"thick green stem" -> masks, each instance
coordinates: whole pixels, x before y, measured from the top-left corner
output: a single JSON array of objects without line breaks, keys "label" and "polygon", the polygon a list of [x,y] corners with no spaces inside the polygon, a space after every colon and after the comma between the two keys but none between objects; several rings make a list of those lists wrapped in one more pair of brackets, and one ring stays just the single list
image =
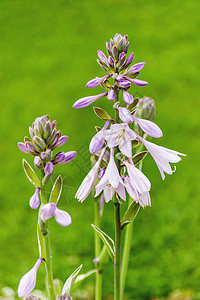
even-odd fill
[{"label": "thick green stem", "polygon": [[[101,300],[102,298],[102,272],[97,270],[96,274],[95,289],[95,300]],[[100,227],[100,207],[99,198],[94,198],[94,224],[98,227]],[[95,257],[99,257],[101,252],[101,241],[99,236],[95,230]]]},{"label": "thick green stem", "polygon": [[[42,251],[44,254],[46,270],[47,282],[47,286],[48,296],[49,300],[55,300],[56,298],[53,281],[53,271],[52,264],[51,249],[50,240],[49,225],[47,220],[43,225],[46,228],[42,231],[45,233],[41,236],[43,236],[43,247]],[[40,192],[42,205],[43,204],[47,203],[47,198],[46,185],[42,185],[42,188]],[[42,178],[43,176],[43,171],[42,173]],[[41,219],[40,222],[42,222]]]},{"label": "thick green stem", "polygon": [[121,238],[120,219],[120,203],[115,203],[114,206],[115,227],[115,256],[114,275],[114,300],[120,300],[120,285],[121,277],[120,273],[121,265]]}]

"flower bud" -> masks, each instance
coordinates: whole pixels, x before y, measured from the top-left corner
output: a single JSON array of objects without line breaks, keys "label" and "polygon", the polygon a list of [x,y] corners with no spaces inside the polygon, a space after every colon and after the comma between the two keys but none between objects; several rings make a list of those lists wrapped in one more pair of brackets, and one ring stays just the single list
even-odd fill
[{"label": "flower bud", "polygon": [[41,158],[45,164],[47,162],[52,158],[52,153],[51,149],[47,149],[46,151],[41,153]]},{"label": "flower bud", "polygon": [[39,198],[39,193],[40,189],[37,187],[35,190],[35,191],[34,195],[30,198],[29,203],[30,207],[33,209],[37,209],[39,206],[40,201]]},{"label": "flower bud", "polygon": [[50,203],[45,204],[41,206],[39,214],[41,219],[44,223],[54,215],[56,208],[56,204],[54,202],[50,202]]},{"label": "flower bud", "polygon": [[149,97],[144,97],[140,99],[139,98],[139,102],[136,107],[136,116],[140,118],[149,120],[154,121],[155,119],[156,114],[156,110],[155,103],[153,99]]},{"label": "flower bud", "polygon": [[46,123],[44,129],[43,136],[45,140],[49,137],[52,131],[52,126],[50,121],[46,121],[48,122]]},{"label": "flower bud", "polygon": [[56,300],[72,300],[72,299],[69,294],[63,294],[65,295],[60,295],[56,297]]},{"label": "flower bud", "polygon": [[35,167],[40,169],[44,167],[43,166],[41,162],[41,158],[38,156],[36,156],[34,160],[34,163]]},{"label": "flower bud", "polygon": [[43,139],[37,136],[34,136],[33,139],[33,143],[34,147],[36,150],[37,151],[41,153],[44,149],[45,149],[46,145]]},{"label": "flower bud", "polygon": [[52,162],[50,162],[46,164],[44,169],[45,175],[51,175],[54,171],[54,167]]}]

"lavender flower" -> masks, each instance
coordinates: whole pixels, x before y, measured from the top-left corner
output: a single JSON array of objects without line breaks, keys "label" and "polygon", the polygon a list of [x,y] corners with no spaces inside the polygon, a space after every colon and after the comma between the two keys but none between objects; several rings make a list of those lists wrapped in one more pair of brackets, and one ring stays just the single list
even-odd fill
[{"label": "lavender flower", "polygon": [[149,152],[153,158],[161,174],[161,176],[163,180],[165,179],[165,175],[164,172],[171,175],[173,172],[169,163],[176,163],[180,161],[182,159],[178,156],[185,156],[185,154],[160,146],[157,145],[145,140],[138,135],[137,134],[137,138],[142,142]]},{"label": "lavender flower", "polygon": [[102,160],[104,156],[106,151],[106,146],[103,150],[102,148],[101,154],[99,157],[98,161],[96,163],[84,179],[75,196],[75,198],[77,198],[79,202],[82,202],[87,198],[91,191],[96,181],[98,175],[98,171]]},{"label": "lavender flower", "polygon": [[106,96],[109,93],[105,92],[104,93],[94,96],[90,96],[82,98],[76,101],[73,106],[75,108],[82,108],[86,107],[94,102],[99,99]]},{"label": "lavender flower", "polygon": [[153,137],[158,138],[162,137],[163,135],[161,129],[154,123],[148,120],[137,118],[137,117],[133,115],[133,121],[134,119],[137,123],[146,134]]},{"label": "lavender flower", "polygon": [[113,197],[114,193],[117,192],[122,199],[126,200],[125,190],[123,184],[123,182],[120,176],[116,165],[114,159],[114,148],[111,148],[110,159],[109,163],[106,169],[105,173],[99,182],[96,187],[96,191],[95,196],[96,198],[102,191],[103,189],[104,193],[104,197],[106,202],[110,201]]},{"label": "lavender flower", "polygon": [[39,206],[40,201],[39,198],[39,194],[40,188],[38,187],[36,187],[35,192],[31,198],[30,197],[29,204],[32,209],[37,209]]},{"label": "lavender flower", "polygon": [[119,113],[119,117],[123,122],[128,123],[133,123],[133,117],[129,110],[127,108],[123,107],[118,107]]},{"label": "lavender flower", "polygon": [[73,160],[77,153],[76,151],[70,151],[68,152],[59,152],[52,161],[52,162],[54,166],[64,164],[70,162],[72,160]]},{"label": "lavender flower", "polygon": [[44,223],[49,219],[54,216],[57,223],[65,227],[70,225],[72,221],[71,218],[71,216],[66,212],[57,208],[56,204],[54,202],[50,202],[41,206],[39,214],[41,219]]},{"label": "lavender flower", "polygon": [[36,282],[36,277],[38,269],[44,259],[45,258],[39,258],[33,268],[21,278],[18,288],[18,296],[21,297],[25,297],[34,289]]},{"label": "lavender flower", "polygon": [[94,135],[90,143],[89,148],[90,153],[93,154],[97,152],[101,149],[104,144],[105,140],[103,136],[103,132],[106,130],[110,123],[110,120],[107,120],[102,129]]}]

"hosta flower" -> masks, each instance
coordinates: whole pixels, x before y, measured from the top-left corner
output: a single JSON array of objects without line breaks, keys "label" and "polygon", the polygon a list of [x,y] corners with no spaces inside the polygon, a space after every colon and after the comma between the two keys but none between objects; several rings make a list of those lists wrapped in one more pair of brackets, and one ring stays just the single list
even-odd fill
[{"label": "hosta flower", "polygon": [[129,158],[129,162],[127,162],[124,158],[123,162],[127,168],[128,176],[129,177],[125,177],[125,184],[127,191],[131,197],[132,198],[138,203],[139,202],[142,207],[144,207],[148,205],[151,205],[150,199],[149,192],[151,188],[151,184],[147,177],[137,168],[133,165],[132,159]]},{"label": "hosta flower", "polygon": [[25,297],[30,293],[31,293],[35,286],[36,282],[36,277],[38,269],[44,259],[45,258],[39,258],[33,268],[22,277],[19,284],[18,289],[18,296],[21,297]]},{"label": "hosta flower", "polygon": [[73,160],[77,153],[76,151],[69,151],[67,152],[59,152],[52,161],[52,162],[54,166],[64,164],[70,162],[72,160]]},{"label": "hosta flower", "polygon": [[37,209],[39,206],[40,201],[39,198],[39,194],[40,188],[38,187],[36,187],[35,192],[31,198],[30,197],[29,204],[32,209]]},{"label": "hosta flower", "polygon": [[95,184],[98,174],[101,162],[105,154],[106,150],[106,148],[105,148],[103,149],[102,150],[101,155],[100,155],[98,160],[90,171],[84,179],[75,196],[75,198],[77,198],[79,202],[83,202],[88,196],[92,190],[92,189]]},{"label": "hosta flower", "polygon": [[149,120],[137,118],[137,117],[133,115],[133,121],[134,119],[137,123],[146,134],[153,137],[158,138],[162,137],[163,135],[161,129],[153,122]]},{"label": "hosta flower", "polygon": [[145,140],[138,135],[137,134],[137,138],[142,142],[149,152],[155,161],[158,168],[161,174],[163,180],[165,179],[165,175],[164,172],[171,175],[173,172],[169,163],[176,163],[180,161],[182,159],[178,156],[184,156],[186,155],[179,152],[160,146],[157,145]]},{"label": "hosta flower", "polygon": [[106,169],[105,173],[99,182],[96,187],[96,191],[95,196],[96,198],[103,190],[104,192],[104,197],[106,202],[110,201],[113,197],[114,193],[117,192],[122,199],[126,200],[125,190],[122,179],[119,174],[117,167],[114,160],[114,148],[111,148],[110,159],[109,163]]},{"label": "hosta flower", "polygon": [[104,144],[105,140],[103,136],[103,132],[106,130],[110,123],[110,120],[107,120],[102,129],[94,135],[90,143],[89,148],[90,153],[93,154],[97,152],[101,149]]},{"label": "hosta flower", "polygon": [[54,216],[57,223],[65,227],[70,225],[72,221],[71,218],[71,216],[65,211],[58,209],[55,203],[54,202],[50,202],[41,206],[39,214],[41,219],[44,223],[49,219]]},{"label": "hosta flower", "polygon": [[121,123],[123,124],[112,124],[110,127],[110,129],[104,131],[103,134],[104,137],[107,141],[108,147],[111,148],[118,146],[120,150],[125,156],[130,157],[132,156],[132,146],[131,141],[135,139],[136,139],[137,136],[136,135],[129,127],[126,123]]}]

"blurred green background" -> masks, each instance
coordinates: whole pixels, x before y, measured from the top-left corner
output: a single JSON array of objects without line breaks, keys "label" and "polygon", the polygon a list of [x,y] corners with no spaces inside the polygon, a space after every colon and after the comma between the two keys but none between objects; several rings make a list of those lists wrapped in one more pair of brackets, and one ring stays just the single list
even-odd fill
[{"label": "blurred green background", "polygon": [[[80,263],[84,263],[83,272],[93,268],[93,230],[90,225],[93,221],[93,200],[89,198],[81,205],[74,198],[75,192],[90,167],[88,163],[89,155],[88,144],[94,133],[94,125],[102,125],[101,120],[96,118],[92,111],[92,105],[79,111],[72,108],[73,103],[79,98],[100,93],[100,87],[90,90],[85,87],[85,83],[96,76],[104,76],[104,71],[96,64],[97,48],[105,52],[105,42],[116,33],[129,34],[130,43],[129,53],[133,51],[135,55],[135,63],[146,60],[146,65],[140,77],[150,83],[145,87],[132,87],[132,93],[149,96],[155,99],[158,111],[156,122],[163,129],[164,137],[156,143],[187,154],[177,166],[176,172],[163,181],[155,164],[150,156],[145,160],[144,172],[152,182],[152,207],[141,210],[135,222],[130,267],[126,284],[126,299],[150,299],[165,298],[175,290],[189,290],[191,295],[189,299],[200,299],[198,295],[200,280],[200,241],[199,162],[198,151],[200,144],[199,103],[199,54],[200,2],[196,0],[140,1],[123,0],[82,1],[60,0],[52,1],[0,0],[0,95],[1,99],[0,118],[1,137],[0,158],[1,173],[0,188],[0,287],[9,286],[16,291],[20,277],[31,268],[38,257],[36,232],[37,212],[30,209],[28,202],[34,190],[24,174],[21,163],[23,156],[33,167],[33,157],[19,151],[17,145],[28,132],[28,128],[36,117],[49,113],[51,120],[56,119],[61,132],[69,136],[69,142],[63,147],[63,151],[78,150],[76,162],[57,167],[55,176],[61,173],[64,179],[64,189],[60,202],[60,208],[66,209],[73,217],[73,225],[64,229],[51,219],[51,235],[54,270],[55,276],[65,280]],[[104,278],[104,289],[105,299],[112,299],[113,283],[112,263],[108,263]],[[112,202],[106,205],[103,221],[103,229],[113,237]],[[82,299],[92,299],[94,277],[79,287]],[[37,288],[43,289],[44,266],[38,272]],[[111,111],[110,102],[105,99],[97,100],[97,105]],[[176,299],[187,299],[182,296]]]}]

